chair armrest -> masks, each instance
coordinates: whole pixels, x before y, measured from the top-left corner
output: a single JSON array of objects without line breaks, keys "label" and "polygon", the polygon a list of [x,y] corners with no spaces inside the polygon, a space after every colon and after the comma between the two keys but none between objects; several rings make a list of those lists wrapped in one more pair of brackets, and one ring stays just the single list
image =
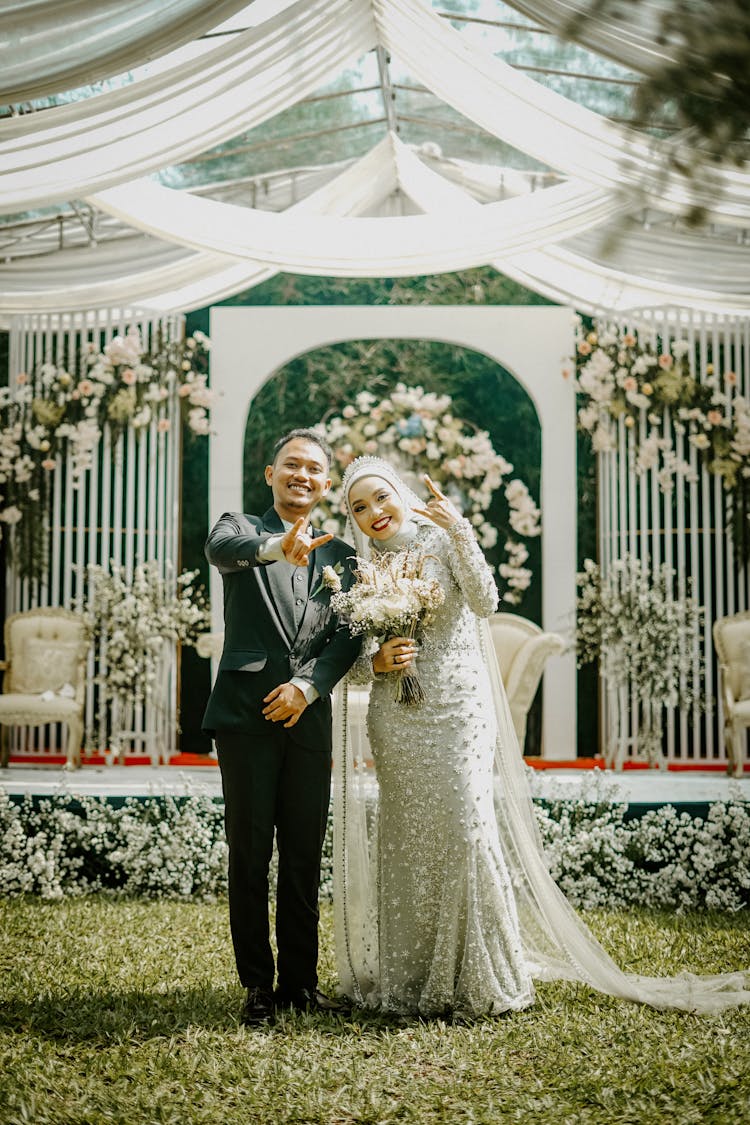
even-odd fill
[{"label": "chair armrest", "polygon": [[725,712],[728,714],[734,710],[736,703],[730,684],[729,667],[725,664],[719,664],[720,682]]}]

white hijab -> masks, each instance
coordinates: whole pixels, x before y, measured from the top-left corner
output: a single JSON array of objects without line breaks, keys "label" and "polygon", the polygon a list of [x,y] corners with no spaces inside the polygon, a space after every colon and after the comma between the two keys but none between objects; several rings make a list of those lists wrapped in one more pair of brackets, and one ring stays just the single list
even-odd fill
[{"label": "white hijab", "polygon": [[[624,973],[604,950],[549,875],[519,746],[487,621],[479,621],[478,637],[490,681],[498,732],[494,776],[498,834],[516,896],[524,952],[535,979],[567,979],[582,982],[603,993],[651,1005],[697,1012],[713,1012],[750,1002],[750,978],[744,971],[705,978],[686,973],[675,977],[656,978]],[[336,689],[334,712],[334,907],[337,963],[343,993],[361,1004],[378,993],[378,945],[373,826],[377,818],[366,814],[377,794],[377,783],[365,764],[371,757],[367,740],[362,692],[349,692],[345,681]],[[413,523],[432,523],[425,517],[413,514],[411,509],[424,503],[388,463],[378,457],[360,457],[347,468],[343,481],[350,537],[360,557],[370,557],[370,540],[356,525],[348,498],[352,484],[366,476],[380,476],[396,489]]]},{"label": "white hijab", "polygon": [[396,491],[403,505],[405,513],[405,523],[391,539],[384,541],[383,545],[389,549],[396,548],[406,544],[413,536],[417,526],[431,524],[429,519],[414,512],[414,507],[424,507],[425,501],[402,479],[391,465],[383,459],[372,456],[363,456],[354,460],[347,468],[343,476],[342,487],[347,515],[347,524],[346,539],[352,542],[359,558],[369,558],[372,551],[372,541],[359,527],[352,511],[349,496],[354,483],[367,477],[375,477],[383,479]]}]

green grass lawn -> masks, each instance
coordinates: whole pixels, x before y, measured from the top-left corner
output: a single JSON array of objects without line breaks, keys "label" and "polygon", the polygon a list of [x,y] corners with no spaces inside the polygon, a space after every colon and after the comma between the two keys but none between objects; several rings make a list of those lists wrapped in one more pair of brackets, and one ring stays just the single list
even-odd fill
[{"label": "green grass lawn", "polygon": [[[536,1005],[524,1013],[467,1024],[386,1019],[370,1016],[284,1015],[271,1030],[243,1029],[237,1021],[243,994],[235,980],[225,901],[212,904],[91,897],[57,903],[5,899],[0,905],[0,1122],[4,1125],[35,1123],[172,1123],[176,1125],[276,1123],[406,1123],[460,1125],[521,1122],[537,1125],[750,1122],[750,1010],[709,1017],[660,1012],[598,995],[573,984],[540,985]],[[750,966],[750,915],[666,915],[632,912],[587,916],[595,932],[626,969],[656,974],[685,969],[705,973]],[[321,985],[334,989],[330,907],[323,918]]]}]

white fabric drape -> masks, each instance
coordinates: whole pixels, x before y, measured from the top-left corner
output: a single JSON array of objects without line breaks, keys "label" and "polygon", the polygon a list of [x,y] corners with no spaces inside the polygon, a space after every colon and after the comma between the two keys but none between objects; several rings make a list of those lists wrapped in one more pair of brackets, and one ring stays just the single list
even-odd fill
[{"label": "white fabric drape", "polygon": [[662,185],[664,145],[643,134],[616,125],[544,87],[469,42],[420,0],[301,0],[273,18],[190,61],[121,90],[34,115],[0,121],[0,211],[10,212],[87,194],[190,157],[257,124],[295,102],[378,42],[394,53],[434,93],[490,133],[556,169],[614,193],[637,192],[658,207],[678,212],[696,198],[725,223],[750,223],[750,174],[722,169],[714,180],[686,181],[672,172]]},{"label": "white fabric drape", "polygon": [[299,0],[276,17],[173,68],[117,90],[39,113],[0,121],[0,213],[10,213],[82,196],[182,161],[259,124],[299,101],[373,46],[376,39],[369,0]]},{"label": "white fabric drape", "polygon": [[204,0],[107,0],[93,4],[87,0],[0,0],[0,101],[13,103],[87,85],[158,57],[188,42],[221,23],[246,6],[248,0],[219,0],[207,5]]},{"label": "white fabric drape", "polygon": [[[583,311],[599,312],[604,308],[621,309],[665,304],[668,300],[687,307],[716,311],[750,309],[750,288],[747,271],[747,249],[744,245],[724,246],[726,288],[713,292],[709,285],[711,277],[701,272],[701,265],[709,271],[709,255],[699,236],[685,236],[685,245],[679,250],[675,249],[679,234],[639,232],[629,241],[625,230],[621,234],[620,249],[615,251],[615,259],[627,256],[629,248],[646,275],[629,274],[615,265],[598,263],[592,259],[601,238],[614,233],[605,226],[598,230],[584,232],[570,245],[547,246],[524,254],[508,254],[491,262],[493,266],[528,287],[562,303],[571,303]],[[402,144],[396,151],[400,185],[420,207],[428,210],[436,208],[460,218],[475,213],[481,206],[465,192],[428,169]],[[676,260],[675,272],[666,284],[658,269],[665,271],[667,263],[660,257],[661,251]],[[701,279],[703,287],[689,287],[674,279],[694,276]],[[647,268],[654,264],[658,273],[649,279]],[[583,252],[575,252],[570,246],[581,243]],[[730,279],[737,285],[737,292],[729,289]],[[591,256],[584,255],[587,247]]]},{"label": "white fabric drape", "polygon": [[640,73],[653,73],[674,57],[670,44],[657,42],[660,17],[671,5],[670,0],[644,0],[615,7],[603,14],[599,11],[592,12],[593,0],[505,0],[508,5],[553,32],[558,32],[570,23],[574,21],[576,41],[588,48]]},{"label": "white fabric drape", "polygon": [[[71,311],[81,308],[145,308],[162,311],[180,310],[201,307],[260,283],[276,273],[276,269],[216,254],[191,251],[142,236],[91,248],[73,250],[31,264],[21,262],[0,268],[0,326],[14,314],[31,311]],[[354,215],[374,209],[397,187],[397,176],[390,137],[382,140],[373,150],[288,210],[300,214]],[[55,288],[50,288],[48,262],[59,262],[59,276],[53,279]]]},{"label": "white fabric drape", "polygon": [[293,272],[345,276],[402,276],[455,270],[489,262],[500,256],[568,238],[618,213],[620,204],[604,192],[585,185],[564,183],[524,197],[481,206],[464,216],[461,223],[447,222],[444,214],[380,218],[346,219],[287,213],[267,213],[182,194],[148,181],[140,181],[90,197],[91,204],[142,230],[193,248],[244,257]]},{"label": "white fabric drape", "polygon": [[[623,232],[608,255],[600,260],[602,239],[613,233],[606,222],[599,228],[578,234],[574,240],[545,248],[506,255],[491,262],[495,267],[552,299],[590,311],[661,305],[665,300],[708,311],[745,310],[750,306],[750,288],[746,271],[747,247],[739,243],[713,243],[708,235],[682,232],[667,227]],[[147,307],[161,312],[201,307],[259,283],[275,273],[275,268],[208,251],[197,252],[145,236],[129,236],[88,248],[78,248],[0,266],[0,304],[6,316],[27,311],[66,311],[84,307]],[[415,209],[447,217],[454,226],[484,210],[475,198],[495,198],[502,193],[527,199],[534,176],[438,157],[432,152],[416,154],[392,136],[309,195],[287,213],[337,216],[370,214],[384,209],[394,190]],[[325,170],[307,169],[299,175],[307,184],[319,183]],[[381,261],[381,273],[387,277],[398,271],[398,261]],[[414,272],[426,272],[428,267],[415,260]],[[685,283],[692,277],[700,280],[700,286]]]},{"label": "white fabric drape", "polygon": [[713,180],[707,174],[689,182],[673,173],[662,175],[664,167],[659,151],[662,146],[644,134],[617,125],[545,87],[486,52],[471,45],[420,0],[373,0],[379,39],[432,92],[493,135],[558,170],[619,194],[628,189],[662,210],[681,213],[689,203],[698,201],[724,222],[745,225],[750,221],[750,174],[723,169]]}]

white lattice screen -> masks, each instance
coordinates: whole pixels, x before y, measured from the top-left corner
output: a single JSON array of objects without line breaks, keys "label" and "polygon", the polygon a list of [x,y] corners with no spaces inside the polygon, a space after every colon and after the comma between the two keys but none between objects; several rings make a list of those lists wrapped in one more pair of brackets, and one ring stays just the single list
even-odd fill
[{"label": "white lattice screen", "polygon": [[[49,604],[79,609],[85,596],[87,565],[116,563],[130,576],[139,563],[155,560],[163,577],[173,576],[178,564],[180,519],[179,502],[180,441],[179,404],[175,393],[155,406],[151,422],[136,433],[130,427],[114,441],[106,425],[91,468],[75,488],[70,458],[62,458],[54,477],[49,543],[49,568],[44,581],[21,579],[9,564],[6,583],[6,614]],[[99,351],[108,340],[135,325],[148,349],[154,338],[179,339],[183,331],[183,319],[174,316],[156,320],[141,317],[83,313],[66,316],[39,315],[14,318],[10,336],[10,386],[14,387],[19,372],[33,372],[41,362],[62,362],[90,339]],[[115,717],[115,726],[136,734],[122,740],[126,754],[147,756],[151,736],[168,752],[173,749],[176,724],[176,649],[170,643],[159,691],[154,703],[135,710],[137,714]],[[113,735],[112,706],[105,690],[94,685],[94,675],[107,669],[106,646],[89,657],[86,705],[85,751],[106,751]],[[58,747],[59,732],[53,727],[26,732],[26,753],[39,756]],[[169,419],[169,428],[159,427],[160,419]]]},{"label": "white lattice screen", "polygon": [[[599,551],[603,568],[628,554],[659,567],[663,562],[675,570],[675,596],[683,595],[691,578],[699,601],[705,608],[705,623],[695,641],[696,667],[701,649],[705,660],[706,712],[672,711],[666,723],[665,753],[669,761],[698,762],[726,762],[722,730],[723,720],[717,695],[717,673],[711,631],[716,618],[748,609],[748,574],[735,549],[731,525],[727,520],[727,497],[720,478],[704,469],[699,453],[667,414],[663,422],[662,436],[672,441],[677,457],[690,463],[696,480],[676,479],[673,493],[660,490],[657,467],[637,472],[635,434],[619,420],[617,448],[613,452],[599,453]],[[750,397],[750,321],[665,309],[638,314],[620,322],[623,329],[637,331],[642,340],[650,334],[667,342],[686,339],[694,377],[703,380],[709,361],[718,375],[732,370],[738,376],[737,392]],[[634,740],[638,725],[634,699],[628,717],[629,737]],[[607,698],[602,694],[603,730],[607,730]],[[645,409],[640,420],[640,438],[644,437],[648,426]]]}]

